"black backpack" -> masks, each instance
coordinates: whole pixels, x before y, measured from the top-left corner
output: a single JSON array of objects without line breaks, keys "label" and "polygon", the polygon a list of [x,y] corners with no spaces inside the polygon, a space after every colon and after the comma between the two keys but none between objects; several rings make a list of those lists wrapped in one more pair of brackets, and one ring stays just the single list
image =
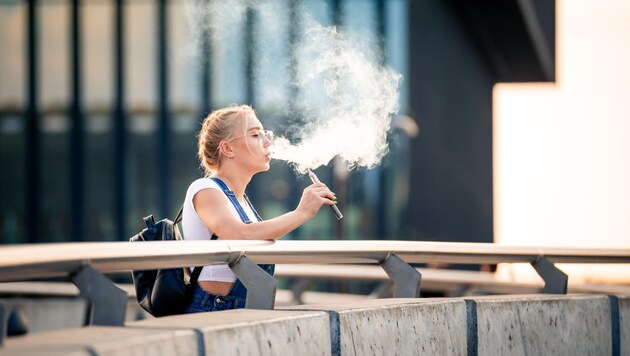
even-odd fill
[{"label": "black backpack", "polygon": [[[133,271],[133,280],[138,302],[142,308],[155,317],[180,314],[187,308],[191,301],[194,289],[202,267],[195,267],[191,274],[189,267],[179,268]],[[168,219],[163,219],[155,223],[152,214],[143,219],[147,227],[130,239],[131,242],[146,241],[157,241],[182,240],[177,224],[181,221],[183,208],[179,212],[174,222]]]},{"label": "black backpack", "polygon": [[[133,280],[138,302],[142,308],[152,315],[158,317],[179,314],[183,313],[191,302],[194,290],[203,266],[194,267],[192,274],[188,267],[151,270],[132,271]],[[143,219],[147,227],[130,239],[131,242],[146,241],[156,241],[183,240],[177,225],[181,221],[183,210],[183,205],[174,222],[165,218],[155,223],[152,214]],[[211,178],[217,183],[237,210],[243,222],[249,225],[250,221],[234,194],[220,178]],[[259,222],[263,220],[256,211],[246,195],[243,196]],[[214,240],[218,238],[214,233],[210,239]]]}]

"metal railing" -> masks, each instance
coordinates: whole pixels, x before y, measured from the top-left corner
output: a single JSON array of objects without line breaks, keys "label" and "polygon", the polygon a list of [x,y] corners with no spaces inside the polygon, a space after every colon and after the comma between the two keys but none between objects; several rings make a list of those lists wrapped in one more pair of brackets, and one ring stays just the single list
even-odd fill
[{"label": "metal railing", "polygon": [[531,264],[545,282],[543,293],[567,293],[568,276],[555,267],[553,263],[630,263],[630,249],[529,247],[507,246],[483,243],[460,243],[405,241],[179,241],[132,243],[124,242],[96,242],[20,245],[0,248],[0,282],[24,280],[35,278],[69,276],[80,289],[80,294],[91,302],[91,323],[98,325],[122,325],[125,311],[126,293],[118,288],[102,274],[125,271],[210,265],[227,263],[248,289],[247,308],[273,309],[277,282],[256,265],[266,263],[300,264],[305,263],[377,263],[384,269],[394,285],[394,297],[419,297],[421,273],[408,263],[459,263],[488,264],[518,262]]},{"label": "metal railing", "polygon": [[[318,296],[307,291],[319,281],[336,281],[345,282],[352,281],[377,282],[369,291],[368,295],[360,294],[351,295],[357,299],[387,298],[392,296],[392,285],[391,280],[384,270],[377,265],[339,264],[277,264],[275,271],[275,276],[278,280],[287,279],[292,280],[284,296],[292,298],[288,303],[297,304],[311,303],[309,300],[317,300]],[[544,281],[533,279],[515,279],[509,276],[486,271],[424,267],[415,267],[422,274],[421,287],[423,292],[436,292],[448,297],[459,297],[468,295],[505,294],[523,294],[540,293],[544,287]],[[630,296],[630,285],[614,283],[591,282],[578,278],[568,280],[566,293],[581,293]]]}]

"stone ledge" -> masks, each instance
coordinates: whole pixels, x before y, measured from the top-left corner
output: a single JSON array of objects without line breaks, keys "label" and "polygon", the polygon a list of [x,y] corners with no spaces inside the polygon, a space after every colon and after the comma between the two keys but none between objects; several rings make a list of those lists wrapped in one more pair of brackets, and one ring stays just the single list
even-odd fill
[{"label": "stone ledge", "polygon": [[612,353],[611,315],[610,302],[608,296],[588,295],[512,295],[502,296],[466,297],[469,309],[476,313],[476,344],[468,347],[477,347],[478,355],[505,355],[552,354],[583,355],[587,354],[608,355]]},{"label": "stone ledge", "polygon": [[466,336],[466,307],[463,300],[451,298],[425,298],[423,299],[383,299],[346,303],[315,304],[287,307],[286,310],[325,310],[331,315],[331,338],[333,342],[333,354],[349,355],[382,354],[418,355],[464,355],[467,349]]},{"label": "stone ledge", "polygon": [[195,332],[202,348],[200,353],[208,355],[252,355],[256,354],[271,355],[277,354],[296,355],[326,355],[330,354],[331,347],[328,315],[323,312],[311,312],[280,310],[265,310],[239,309],[216,312],[181,315],[150,319],[127,323],[126,327],[131,328],[158,330],[187,330]]},{"label": "stone ledge", "polygon": [[110,355],[117,354],[140,355],[197,355],[199,348],[194,332],[183,330],[148,330],[119,327],[88,326],[87,327],[53,331],[18,337],[12,337],[7,339],[4,347],[0,349],[0,355],[52,355],[56,354],[63,355]]}]

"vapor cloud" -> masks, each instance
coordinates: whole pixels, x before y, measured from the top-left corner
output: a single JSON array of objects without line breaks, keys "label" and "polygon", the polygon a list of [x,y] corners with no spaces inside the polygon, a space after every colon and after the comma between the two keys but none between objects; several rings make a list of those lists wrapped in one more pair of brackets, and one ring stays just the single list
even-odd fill
[{"label": "vapor cloud", "polygon": [[[403,76],[381,64],[381,59],[375,49],[365,45],[360,35],[353,34],[352,38],[333,27],[322,26],[303,10],[298,9],[302,31],[299,35],[292,51],[296,58],[297,70],[292,83],[298,94],[289,117],[298,118],[287,125],[294,125],[285,128],[290,137],[278,137],[273,146],[273,158],[289,162],[299,173],[325,165],[337,156],[346,161],[350,169],[357,167],[375,167],[388,151],[387,136],[392,115],[398,111],[398,86]],[[230,29],[217,27],[229,17],[231,24],[244,21],[244,14],[248,6],[256,13],[258,24],[274,24],[287,29],[286,16],[280,16],[275,8],[264,2],[236,2],[237,6],[224,6],[222,1],[201,2],[197,0],[185,0],[193,42],[203,39],[203,33],[212,33],[212,41],[225,43],[220,36]],[[275,78],[256,78],[258,83],[273,82]],[[274,27],[268,31],[277,32],[278,28]],[[210,19],[215,24],[205,23]],[[288,66],[288,62],[277,65]],[[266,31],[262,27],[256,31]]]}]

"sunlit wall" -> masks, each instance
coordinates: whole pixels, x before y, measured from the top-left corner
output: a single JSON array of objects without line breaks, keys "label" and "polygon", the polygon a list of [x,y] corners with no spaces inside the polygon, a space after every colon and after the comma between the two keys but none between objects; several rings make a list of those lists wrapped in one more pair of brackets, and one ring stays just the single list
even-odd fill
[{"label": "sunlit wall", "polygon": [[[501,84],[494,87],[494,140],[495,240],[501,244],[518,245],[598,247],[630,247],[630,20],[630,3],[626,0],[605,0],[596,2],[585,0],[557,0],[557,82],[552,84]],[[591,281],[612,280],[630,282],[630,266],[561,266],[571,278]],[[499,270],[506,277],[535,278],[531,266],[501,266]]]}]

